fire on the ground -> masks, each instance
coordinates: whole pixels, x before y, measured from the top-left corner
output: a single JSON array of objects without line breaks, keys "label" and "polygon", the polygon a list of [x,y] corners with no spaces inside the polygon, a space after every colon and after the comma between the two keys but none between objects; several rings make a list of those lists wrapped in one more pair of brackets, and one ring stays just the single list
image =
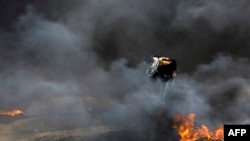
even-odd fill
[{"label": "fire on the ground", "polygon": [[23,115],[24,113],[24,112],[18,109],[13,109],[11,110],[0,110],[0,115],[4,115],[11,116]]},{"label": "fire on the ground", "polygon": [[178,132],[180,136],[180,141],[196,141],[200,140],[211,141],[222,141],[224,132],[223,127],[222,125],[218,127],[215,131],[210,131],[208,127],[206,125],[202,125],[197,127],[195,125],[195,114],[192,113],[192,114],[187,115],[186,117],[184,116],[178,116],[174,117],[174,128],[177,129]]}]

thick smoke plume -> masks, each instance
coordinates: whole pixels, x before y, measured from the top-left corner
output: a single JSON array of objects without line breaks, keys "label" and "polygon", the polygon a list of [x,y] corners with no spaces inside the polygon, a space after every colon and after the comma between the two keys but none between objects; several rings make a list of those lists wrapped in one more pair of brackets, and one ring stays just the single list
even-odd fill
[{"label": "thick smoke plume", "polygon": [[[26,116],[42,119],[43,122],[38,125],[36,121],[31,121],[28,131],[48,131],[52,130],[74,128],[99,124],[112,125],[121,129],[134,128],[141,136],[148,129],[153,130],[157,128],[154,118],[160,113],[170,117],[179,114],[197,113],[198,122],[204,122],[213,127],[225,123],[249,123],[250,74],[249,53],[250,48],[248,39],[250,34],[248,2],[244,0],[201,1],[195,0],[143,0],[75,0],[35,1],[27,0],[20,2],[16,0],[7,2],[0,2],[0,85],[0,109],[6,110],[14,108],[19,108],[23,110]],[[178,65],[178,77],[171,86],[164,91],[166,99],[161,98],[161,82],[151,82],[145,74],[146,67],[143,61],[145,56],[156,54],[176,58]],[[156,131],[149,135],[154,139]],[[25,129],[17,128],[20,132]],[[165,113],[158,109],[164,109]]]}]

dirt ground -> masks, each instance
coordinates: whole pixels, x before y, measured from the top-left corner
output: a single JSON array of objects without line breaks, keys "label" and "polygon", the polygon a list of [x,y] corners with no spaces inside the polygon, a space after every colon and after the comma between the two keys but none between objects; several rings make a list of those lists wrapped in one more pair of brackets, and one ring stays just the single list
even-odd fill
[{"label": "dirt ground", "polygon": [[60,130],[60,129],[52,131],[46,129],[40,125],[40,129],[34,128],[32,128],[32,124],[37,121],[37,124],[42,124],[42,123],[43,122],[36,119],[30,118],[26,118],[24,119],[20,119],[10,123],[4,124],[0,124],[0,137],[1,141],[64,141],[68,140],[66,141],[91,140],[95,140],[95,137],[101,135],[116,131],[120,131],[117,128],[105,126],[99,126],[82,128],[76,129]]}]

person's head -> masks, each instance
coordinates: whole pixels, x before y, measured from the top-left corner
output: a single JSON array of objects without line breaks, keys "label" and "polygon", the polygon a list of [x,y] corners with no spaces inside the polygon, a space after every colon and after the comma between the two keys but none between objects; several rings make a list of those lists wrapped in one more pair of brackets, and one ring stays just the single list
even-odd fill
[{"label": "person's head", "polygon": [[160,56],[157,54],[153,55],[153,57],[155,57],[159,58]]}]

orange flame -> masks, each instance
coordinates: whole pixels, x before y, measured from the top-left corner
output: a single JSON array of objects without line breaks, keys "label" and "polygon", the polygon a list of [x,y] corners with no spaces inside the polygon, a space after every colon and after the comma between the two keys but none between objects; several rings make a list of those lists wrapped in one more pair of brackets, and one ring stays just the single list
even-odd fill
[{"label": "orange flame", "polygon": [[210,131],[208,127],[204,125],[202,125],[199,127],[195,127],[194,123],[195,119],[195,114],[189,114],[187,117],[177,116],[174,119],[174,128],[177,129],[181,139],[179,140],[182,141],[196,141],[200,139],[213,140],[222,140],[223,138],[224,131],[222,126],[221,126],[214,131],[215,132]]},{"label": "orange flame", "polygon": [[16,109],[14,109],[12,110],[7,111],[1,110],[0,111],[0,115],[6,115],[11,116],[15,116],[19,115],[24,114],[24,112],[20,110]]}]

